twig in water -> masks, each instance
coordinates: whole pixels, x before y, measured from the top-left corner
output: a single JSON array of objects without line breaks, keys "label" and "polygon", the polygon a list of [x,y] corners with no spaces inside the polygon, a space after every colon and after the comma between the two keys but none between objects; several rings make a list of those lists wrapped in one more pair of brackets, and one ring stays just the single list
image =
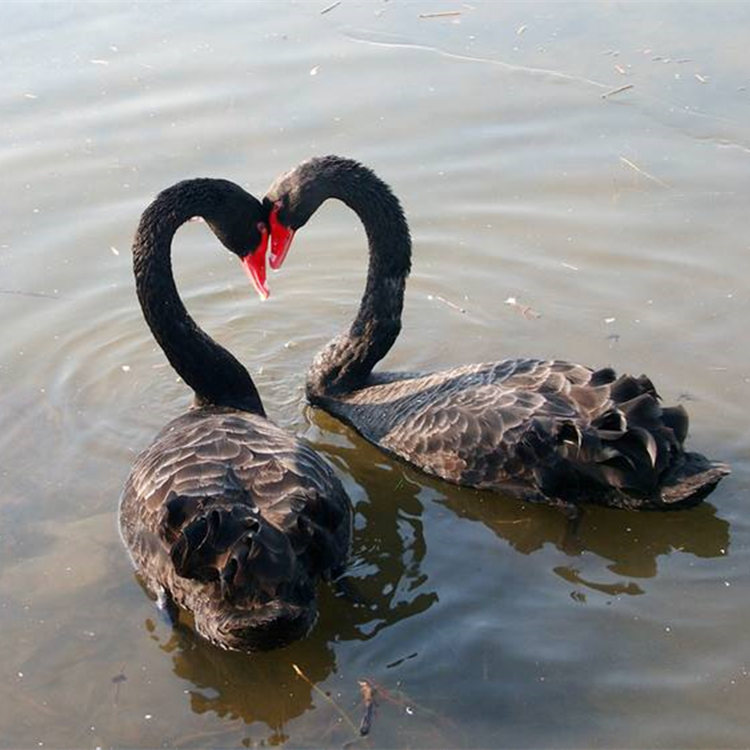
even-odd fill
[{"label": "twig in water", "polygon": [[430,718],[433,722],[444,725],[455,730],[456,726],[453,721],[435,711],[427,708],[419,704],[415,701],[403,691],[396,691],[392,692],[388,690],[372,678],[367,678],[367,681],[377,693],[378,697],[382,697],[386,701],[402,709],[406,714],[411,716],[417,713]]},{"label": "twig in water", "polygon": [[364,705],[364,713],[359,728],[359,735],[366,736],[370,731],[376,705],[375,696],[376,691],[368,680],[359,680],[358,682]]},{"label": "twig in water", "polygon": [[601,98],[607,98],[614,95],[618,94],[630,89],[634,88],[634,84],[627,84],[617,88],[601,94]]},{"label": "twig in water", "polygon": [[292,667],[295,673],[301,678],[317,693],[330,704],[334,707],[334,708],[343,718],[352,730],[355,735],[359,736],[359,731],[345,710],[338,705],[333,698],[311,681],[297,665],[292,663]]},{"label": "twig in water", "polygon": [[536,311],[529,306],[518,303],[517,299],[514,297],[510,297],[505,300],[505,304],[510,306],[517,310],[525,319],[537,319],[541,318],[541,314]]},{"label": "twig in water", "polygon": [[331,11],[337,7],[341,2],[341,0],[336,0],[336,2],[334,2],[329,5],[320,11],[321,15],[325,14]]},{"label": "twig in water", "polygon": [[118,704],[121,683],[125,682],[128,679],[124,673],[124,664],[123,666],[118,674],[111,678],[111,682],[115,685],[114,701],[114,705]]},{"label": "twig in water", "polygon": [[441,12],[436,12],[420,13],[418,17],[424,19],[431,18],[450,17],[463,15],[461,11],[443,11]]},{"label": "twig in water", "polygon": [[620,156],[620,161],[624,164],[645,177],[650,180],[663,187],[667,188],[671,187],[669,185],[658,178],[652,175],[639,167],[627,158]]},{"label": "twig in water", "polygon": [[461,313],[466,313],[466,309],[446,299],[439,295],[428,295],[428,299],[433,299],[437,300]]},{"label": "twig in water", "polygon": [[0,294],[4,294],[34,297],[54,299],[59,299],[59,295],[55,294],[51,294],[42,292],[37,292],[18,290],[14,290],[0,289]]}]

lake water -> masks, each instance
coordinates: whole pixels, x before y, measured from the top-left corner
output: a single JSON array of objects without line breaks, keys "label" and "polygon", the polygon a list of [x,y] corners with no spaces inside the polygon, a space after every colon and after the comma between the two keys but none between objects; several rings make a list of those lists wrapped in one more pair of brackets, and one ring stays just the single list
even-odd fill
[{"label": "lake water", "polygon": [[[746,341],[750,302],[750,243],[745,222],[750,188],[750,6],[746,4],[522,4],[345,0],[329,10],[320,3],[2,3],[0,296],[0,747],[338,747],[353,740],[362,711],[358,680],[376,682],[380,697],[370,737],[349,747],[747,747],[750,734],[750,497],[750,358]],[[415,370],[519,356],[559,357],[651,376],[667,404],[683,402],[691,416],[690,448],[730,462],[734,472],[701,507],[670,515],[589,509],[575,538],[558,512],[435,482],[380,454],[346,427],[303,403],[304,371],[317,349],[350,321],[362,288],[366,261],[364,234],[355,217],[340,204],[328,203],[298,237],[266,304],[258,301],[236,261],[196,222],[181,229],[173,247],[178,284],[189,310],[209,332],[248,364],[274,421],[308,439],[335,467],[356,505],[356,527],[349,577],[360,601],[349,601],[320,585],[320,620],[308,638],[282,650],[254,656],[223,652],[163,622],[134,577],[115,524],[119,493],[135,456],[190,400],[144,325],[133,288],[129,248],[140,213],[159,189],[193,176],[228,177],[261,196],[276,175],[307,157],[327,153],[356,157],[390,183],[407,210],[415,246],[402,335],[383,366]]]}]

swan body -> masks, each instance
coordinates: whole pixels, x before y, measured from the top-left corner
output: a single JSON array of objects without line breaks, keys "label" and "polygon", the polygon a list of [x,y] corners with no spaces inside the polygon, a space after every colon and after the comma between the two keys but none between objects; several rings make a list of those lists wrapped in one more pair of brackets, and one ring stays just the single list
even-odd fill
[{"label": "swan body", "polygon": [[264,254],[265,224],[259,202],[232,183],[218,180],[191,180],[166,189],[144,213],[134,243],[134,264],[138,294],[147,322],[175,369],[195,392],[195,407],[170,422],[137,458],[120,499],[120,531],[144,586],[174,615],[179,608],[192,613],[196,630],[219,647],[252,651],[278,647],[306,634],[316,619],[315,586],[318,579],[336,574],[346,561],[351,532],[351,502],[330,468],[312,449],[268,420],[249,374],[239,362],[197,327],[180,302],[171,272],[170,257],[171,239],[178,226],[193,215],[204,216],[222,242],[240,257],[255,246]]},{"label": "swan body", "polygon": [[435,373],[372,373],[373,366],[388,352],[400,331],[405,281],[410,269],[411,241],[401,206],[389,187],[370,170],[353,160],[332,156],[308,160],[275,181],[264,199],[272,231],[271,267],[278,268],[286,257],[294,232],[305,224],[326,198],[341,199],[358,214],[366,230],[370,253],[366,288],[354,323],[316,355],[307,377],[307,399],[355,428],[368,441],[426,472],[453,483],[476,488],[510,492],[530,501],[548,502],[569,509],[587,502],[632,509],[669,509],[689,506],[702,500],[728,471],[728,467],[684,450],[689,420],[683,407],[662,407],[652,382],[646,377],[618,376],[610,367],[598,370],[565,361],[525,359],[470,365]]}]

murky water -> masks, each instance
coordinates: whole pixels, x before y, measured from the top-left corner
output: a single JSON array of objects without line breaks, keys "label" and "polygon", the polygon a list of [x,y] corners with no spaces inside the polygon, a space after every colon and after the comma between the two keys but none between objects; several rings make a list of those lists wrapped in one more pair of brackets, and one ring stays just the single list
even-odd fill
[{"label": "murky water", "polygon": [[[743,4],[533,4],[344,1],[324,14],[325,0],[303,4],[1,4],[0,261],[0,631],[0,747],[134,747],[339,746],[353,739],[362,710],[357,680],[372,679],[381,689],[371,737],[353,747],[746,747],[750,733],[750,550],[748,441],[750,258],[745,219],[750,188],[750,6]],[[407,209],[416,247],[401,336],[385,366],[424,369],[513,356],[556,356],[651,376],[667,403],[684,402],[691,415],[691,448],[731,462],[734,472],[701,508],[667,516],[591,509],[574,539],[557,512],[437,483],[385,457],[334,420],[303,405],[304,372],[316,349],[348,323],[362,288],[365,266],[364,233],[344,206],[327,204],[298,238],[267,304],[258,303],[238,265],[201,224],[186,225],[175,240],[175,266],[185,303],[203,326],[249,365],[274,420],[305,437],[336,466],[357,508],[350,580],[362,601],[349,601],[320,586],[321,619],[308,639],[277,652],[252,657],[222,652],[163,623],[133,575],[115,526],[118,495],[135,454],[190,401],[144,326],[133,289],[129,246],[140,212],[158,190],[193,175],[229,177],[261,196],[276,174],[310,155],[334,152],[363,160],[392,185]],[[419,17],[442,10],[461,15]]]}]

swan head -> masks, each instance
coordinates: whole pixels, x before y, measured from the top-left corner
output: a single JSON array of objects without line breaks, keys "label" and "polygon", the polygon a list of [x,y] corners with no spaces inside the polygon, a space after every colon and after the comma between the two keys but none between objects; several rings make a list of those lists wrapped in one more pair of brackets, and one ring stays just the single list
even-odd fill
[{"label": "swan head", "polygon": [[270,187],[263,200],[264,209],[267,213],[270,232],[270,255],[269,262],[272,269],[279,270],[285,259],[296,231],[305,225],[324,201],[331,197],[342,197],[335,194],[340,181],[340,170],[350,161],[334,156],[312,158],[303,162],[292,170],[278,177]]},{"label": "swan head", "polygon": [[237,611],[207,623],[204,629],[196,618],[197,629],[224,649],[248,652],[267,651],[283,647],[305,636],[311,629],[317,619],[317,610],[315,606],[305,606],[279,600],[275,600],[264,605],[258,605],[243,611]]},{"label": "swan head", "polygon": [[231,252],[239,258],[254,287],[261,298],[266,299],[269,295],[266,280],[266,257],[268,248],[269,234],[266,209],[256,198],[237,185],[229,181],[219,180],[223,187],[220,199],[214,201],[203,213],[203,217],[221,243]]}]

